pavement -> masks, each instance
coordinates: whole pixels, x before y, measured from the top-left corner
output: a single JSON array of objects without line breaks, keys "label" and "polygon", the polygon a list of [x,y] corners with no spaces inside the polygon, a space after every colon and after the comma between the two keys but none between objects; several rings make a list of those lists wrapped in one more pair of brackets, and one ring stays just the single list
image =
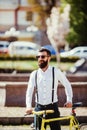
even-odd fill
[{"label": "pavement", "polygon": [[[33,117],[35,116],[31,115],[24,117],[26,116],[24,116],[26,108],[24,107],[0,107],[0,125],[22,125],[27,124],[25,125],[29,124],[28,125],[32,123],[33,121]],[[76,114],[79,121],[79,122],[83,123],[87,123],[87,107],[80,107],[76,108]],[[69,108],[59,107],[59,108],[61,115],[61,116],[65,116],[70,115],[71,111],[71,108]]]},{"label": "pavement", "polygon": [[[1,107],[0,105],[0,130],[34,130],[31,128],[31,124],[33,121],[33,115],[30,115],[27,117],[24,116],[26,108],[24,107]],[[76,112],[78,120],[82,123],[87,123],[87,107],[78,107],[80,108],[76,108]],[[59,110],[60,110],[61,116],[71,115],[70,114],[71,112],[71,108],[66,108],[60,107]],[[67,126],[68,127],[65,122],[64,121],[65,125],[64,123],[61,127],[61,130],[67,130]],[[47,130],[49,130],[48,128]]]},{"label": "pavement", "polygon": [[[26,125],[28,126],[0,126],[0,130],[35,130],[30,127],[31,126]],[[61,126],[61,130],[69,130],[69,126]],[[48,127],[46,130],[50,130]]]}]

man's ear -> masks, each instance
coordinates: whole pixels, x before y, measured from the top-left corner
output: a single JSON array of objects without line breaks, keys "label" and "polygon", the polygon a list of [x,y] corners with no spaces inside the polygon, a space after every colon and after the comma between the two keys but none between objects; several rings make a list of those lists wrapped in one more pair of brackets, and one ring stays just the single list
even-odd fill
[{"label": "man's ear", "polygon": [[49,58],[49,62],[51,59],[51,55]]}]

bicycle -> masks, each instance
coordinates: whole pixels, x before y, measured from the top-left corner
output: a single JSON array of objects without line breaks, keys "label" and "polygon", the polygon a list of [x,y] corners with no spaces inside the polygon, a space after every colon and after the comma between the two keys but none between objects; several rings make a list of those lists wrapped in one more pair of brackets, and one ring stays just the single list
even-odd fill
[{"label": "bicycle", "polygon": [[79,124],[78,119],[77,121],[75,109],[83,104],[80,102],[77,103],[74,103],[72,108],[71,115],[62,117],[55,118],[49,119],[45,119],[46,114],[53,113],[54,111],[53,110],[49,110],[37,111],[33,111],[32,113],[37,116],[40,116],[42,119],[41,130],[46,130],[44,126],[46,122],[47,123],[52,122],[52,121],[56,121],[69,120],[69,130],[87,130],[87,123]]}]

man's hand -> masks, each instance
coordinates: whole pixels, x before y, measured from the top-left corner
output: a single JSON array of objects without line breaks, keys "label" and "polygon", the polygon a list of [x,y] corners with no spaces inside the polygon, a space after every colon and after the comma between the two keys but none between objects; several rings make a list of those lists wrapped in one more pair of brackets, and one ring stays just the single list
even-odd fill
[{"label": "man's hand", "polygon": [[71,108],[72,107],[72,103],[71,102],[67,102],[63,105],[66,107]]},{"label": "man's hand", "polygon": [[28,114],[32,114],[33,109],[31,108],[26,108],[26,109],[25,113]]}]

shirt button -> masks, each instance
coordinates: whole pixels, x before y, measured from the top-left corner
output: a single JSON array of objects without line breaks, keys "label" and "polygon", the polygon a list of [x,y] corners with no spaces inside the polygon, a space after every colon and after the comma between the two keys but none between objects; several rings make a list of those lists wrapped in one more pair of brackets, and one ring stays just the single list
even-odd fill
[{"label": "shirt button", "polygon": [[46,93],[46,89],[44,87],[43,92]]}]

